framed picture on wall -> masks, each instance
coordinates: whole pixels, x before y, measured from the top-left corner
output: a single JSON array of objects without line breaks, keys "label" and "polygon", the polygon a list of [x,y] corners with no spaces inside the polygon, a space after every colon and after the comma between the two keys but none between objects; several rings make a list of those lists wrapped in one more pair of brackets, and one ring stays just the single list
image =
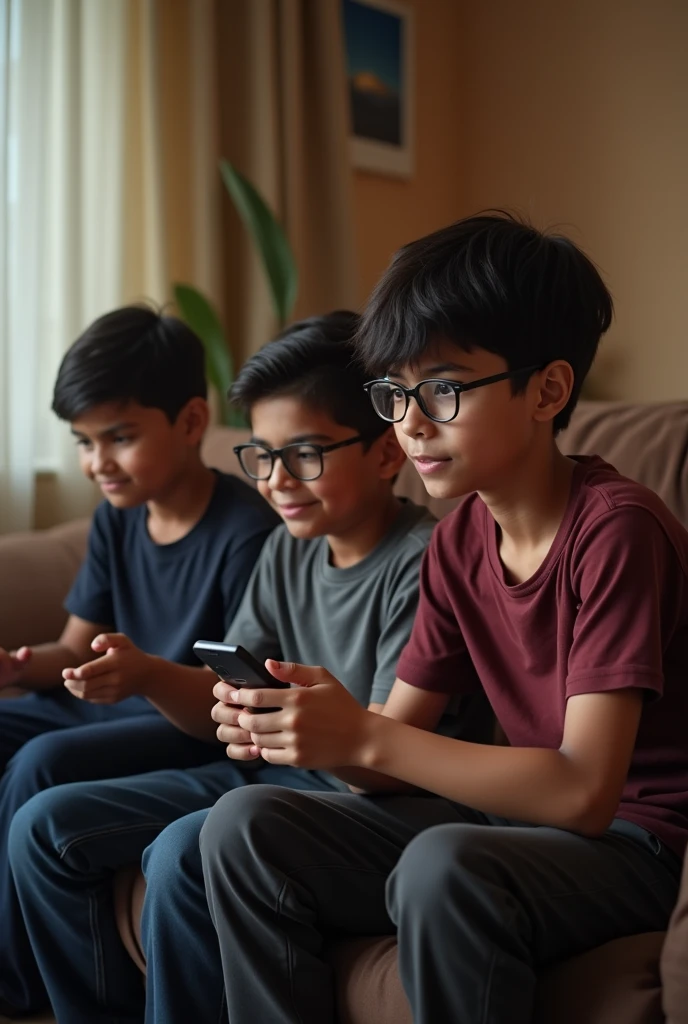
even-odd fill
[{"label": "framed picture on wall", "polygon": [[351,136],[350,145],[353,166],[360,169],[393,176],[410,177],[413,171],[413,121],[414,77],[413,12],[410,7],[395,0],[342,0],[347,78],[350,103]]}]

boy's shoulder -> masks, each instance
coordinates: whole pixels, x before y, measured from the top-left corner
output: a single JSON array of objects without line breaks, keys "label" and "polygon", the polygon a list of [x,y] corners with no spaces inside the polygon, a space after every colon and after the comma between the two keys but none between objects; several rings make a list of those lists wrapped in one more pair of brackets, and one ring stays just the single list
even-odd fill
[{"label": "boy's shoulder", "polygon": [[261,561],[270,561],[272,566],[282,566],[284,570],[302,575],[312,573],[317,568],[339,580],[380,570],[385,565],[399,565],[412,561],[419,562],[429,542],[437,521],[428,509],[407,499],[402,499],[400,511],[387,533],[369,555],[350,569],[340,570],[329,566],[329,549],[326,537],[322,536],[308,539],[292,537],[285,524],[277,526],[268,537],[261,553]]},{"label": "boy's shoulder", "polygon": [[[676,551],[684,566],[688,569],[688,532],[656,493],[644,485],[622,474],[599,456],[572,456],[575,464],[568,504],[555,545],[585,551],[584,540],[602,534],[632,541],[646,531],[663,534]],[[434,532],[432,545],[450,559],[459,557],[464,565],[487,558],[494,523],[479,495],[474,493],[466,497],[459,506],[441,520]]]},{"label": "boy's shoulder", "polygon": [[[256,490],[240,478],[214,469],[216,484],[208,506],[200,519],[183,539],[190,545],[194,542],[202,543],[205,536],[215,540],[230,539],[239,544],[256,536],[272,530],[281,521],[275,512]],[[145,504],[127,508],[117,508],[106,500],[102,500],[95,509],[92,521],[92,533],[105,542],[112,539],[117,545],[126,538],[132,540],[140,536],[145,543],[150,543],[147,528],[147,510]]]}]

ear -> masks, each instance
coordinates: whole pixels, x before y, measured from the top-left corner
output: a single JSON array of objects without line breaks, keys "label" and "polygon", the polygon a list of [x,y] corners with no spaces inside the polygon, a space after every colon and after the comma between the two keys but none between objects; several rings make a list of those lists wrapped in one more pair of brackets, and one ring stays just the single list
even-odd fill
[{"label": "ear", "polygon": [[533,411],[533,419],[538,422],[551,422],[566,405],[570,398],[574,384],[574,373],[570,364],[563,360],[555,360],[534,376],[535,386],[535,405]]},{"label": "ear", "polygon": [[179,413],[176,424],[181,431],[187,444],[194,446],[200,444],[208,426],[210,417],[208,402],[201,397],[197,396],[189,400]]},{"label": "ear", "polygon": [[406,461],[406,456],[397,439],[392,425],[375,441],[372,447],[377,453],[379,461],[380,479],[393,479],[400,471]]}]

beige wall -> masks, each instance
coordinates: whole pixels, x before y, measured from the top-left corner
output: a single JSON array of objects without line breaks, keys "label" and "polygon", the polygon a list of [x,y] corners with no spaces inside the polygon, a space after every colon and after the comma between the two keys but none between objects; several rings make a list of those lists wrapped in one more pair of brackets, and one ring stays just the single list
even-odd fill
[{"label": "beige wall", "polygon": [[688,2],[682,0],[549,0],[424,0],[416,4],[418,36],[418,175],[408,184],[357,176],[356,193],[363,294],[367,293],[395,245],[453,218],[491,205],[520,209],[540,226],[557,225],[583,245],[601,267],[615,297],[618,318],[603,344],[590,388],[599,397],[657,400],[688,397]]},{"label": "beige wall", "polygon": [[461,0],[405,0],[415,13],[416,67],[416,169],[412,180],[406,181],[356,171],[354,175],[354,196],[359,267],[360,299],[364,301],[398,247],[455,219],[460,215],[463,180],[463,154],[458,124],[462,104],[459,50],[461,38],[462,13]]}]

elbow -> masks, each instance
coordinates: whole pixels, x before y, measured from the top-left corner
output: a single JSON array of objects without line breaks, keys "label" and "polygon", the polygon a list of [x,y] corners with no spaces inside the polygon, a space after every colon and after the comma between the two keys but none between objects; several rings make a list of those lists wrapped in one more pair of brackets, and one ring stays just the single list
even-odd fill
[{"label": "elbow", "polygon": [[571,801],[564,816],[565,819],[560,826],[569,831],[575,832],[588,838],[599,838],[607,831],[613,820],[617,804],[612,808],[607,794],[586,790],[581,793],[575,795]]}]

